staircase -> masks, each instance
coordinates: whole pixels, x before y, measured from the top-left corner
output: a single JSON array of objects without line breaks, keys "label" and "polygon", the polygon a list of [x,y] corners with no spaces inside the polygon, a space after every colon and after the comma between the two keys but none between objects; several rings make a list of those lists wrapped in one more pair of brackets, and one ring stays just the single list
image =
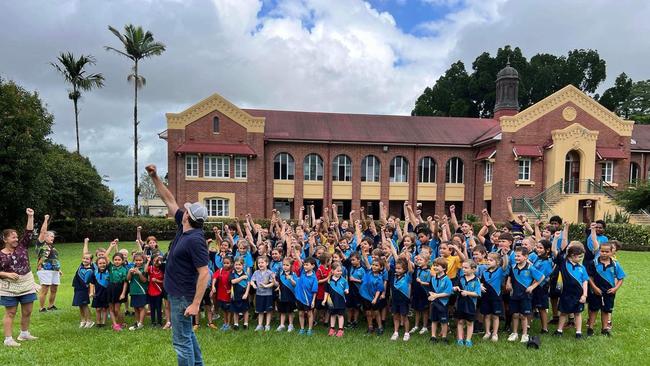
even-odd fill
[{"label": "staircase", "polygon": [[631,223],[645,225],[650,225],[650,214],[646,211],[642,209],[637,213],[630,214],[629,218],[629,222]]},{"label": "staircase", "polygon": [[564,199],[564,189],[563,180],[560,181],[548,187],[547,189],[531,198],[526,197],[513,199],[513,212],[520,214],[524,214],[527,216],[532,216],[540,220],[545,220],[554,215],[553,208],[559,202]]}]

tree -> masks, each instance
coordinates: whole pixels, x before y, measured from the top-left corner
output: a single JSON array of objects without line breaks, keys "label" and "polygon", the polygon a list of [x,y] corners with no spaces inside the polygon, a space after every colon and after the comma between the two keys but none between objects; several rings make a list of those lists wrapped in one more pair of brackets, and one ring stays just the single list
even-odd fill
[{"label": "tree", "polygon": [[76,150],[78,154],[80,153],[78,111],[78,102],[81,96],[81,91],[89,91],[94,87],[99,88],[103,87],[104,76],[100,73],[94,74],[87,74],[84,68],[88,65],[95,65],[95,59],[90,55],[86,56],[82,55],[77,59],[72,53],[61,53],[57,59],[58,63],[50,63],[64,78],[72,87],[72,89],[67,96],[73,101],[75,117],[76,143]]},{"label": "tree", "polygon": [[629,118],[640,124],[650,124],[650,80],[643,81],[634,82],[629,95],[627,104],[630,112]]},{"label": "tree", "polygon": [[647,211],[650,210],[650,181],[646,181],[635,186],[631,186],[624,190],[616,192],[615,202],[619,205],[625,208],[626,211],[633,213],[637,212],[642,209]]},{"label": "tree", "polygon": [[629,118],[629,112],[628,99],[632,90],[633,82],[625,73],[621,73],[616,79],[613,87],[608,88],[598,100],[600,104],[624,118]]},{"label": "tree", "polygon": [[121,34],[118,30],[110,26],[108,28],[120,41],[124,47],[124,51],[108,46],[104,47],[107,50],[115,52],[133,61],[133,73],[128,75],[127,80],[134,83],[134,118],[133,122],[134,130],[134,212],[138,216],[138,127],[137,109],[138,97],[138,89],[142,87],[146,84],[146,80],[139,72],[139,63],[142,59],[160,55],[165,51],[165,44],[155,41],[152,33],[148,31],[145,32],[140,26],[136,27],[131,24],[124,26],[125,33]]},{"label": "tree", "polygon": [[145,172],[140,175],[139,192],[141,198],[146,199],[152,199],[157,197],[157,192],[152,180],[150,176]]}]

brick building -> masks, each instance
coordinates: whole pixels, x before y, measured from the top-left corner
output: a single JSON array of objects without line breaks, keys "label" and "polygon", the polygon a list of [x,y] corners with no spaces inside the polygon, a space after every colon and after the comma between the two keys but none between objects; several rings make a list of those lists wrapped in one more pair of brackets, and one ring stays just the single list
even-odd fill
[{"label": "brick building", "polygon": [[273,208],[280,210],[285,217],[296,218],[302,205],[314,204],[319,214],[323,206],[337,203],[346,217],[350,210],[363,206],[377,217],[379,200],[389,204],[390,214],[401,215],[403,200],[421,203],[424,215],[441,214],[453,203],[461,213],[477,213],[487,207],[498,220],[506,217],[506,196],[514,196],[515,211],[542,218],[558,214],[573,222],[614,213],[611,192],[634,181],[647,178],[650,147],[650,126],[635,126],[632,121],[623,120],[574,87],[569,85],[523,111],[518,108],[518,72],[508,65],[498,73],[494,119],[347,114],[241,109],[215,93],[180,113],[167,113],[167,130],[160,134],[168,143],[169,188],[179,201],[202,201],[213,217],[235,217],[250,213],[255,217],[268,217]]}]

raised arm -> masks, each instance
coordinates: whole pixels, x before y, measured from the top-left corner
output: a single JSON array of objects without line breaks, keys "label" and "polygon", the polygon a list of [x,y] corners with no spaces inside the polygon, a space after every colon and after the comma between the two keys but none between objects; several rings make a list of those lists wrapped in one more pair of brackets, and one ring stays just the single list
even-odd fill
[{"label": "raised arm", "polygon": [[596,253],[599,249],[599,243],[597,238],[596,229],[596,225],[598,225],[594,222],[593,221],[590,225],[590,236],[592,244],[592,250],[591,248],[592,253]]},{"label": "raised arm", "polygon": [[83,244],[82,255],[89,254],[89,238],[85,238]]},{"label": "raised arm", "polygon": [[384,203],[380,201],[379,203],[380,219],[380,224],[383,226],[387,224],[387,212],[384,208]]},{"label": "raised arm", "polygon": [[298,219],[299,219],[298,224],[299,226],[304,227],[305,222],[304,219],[304,210],[305,210],[304,206],[301,206],[300,209]]},{"label": "raised arm", "polygon": [[450,211],[450,223],[453,227],[455,233],[458,230],[459,226],[455,212],[455,205],[450,205],[449,209]]},{"label": "raised arm", "polygon": [[[50,216],[45,214],[44,219],[39,232],[38,241],[39,243],[43,243],[45,239],[46,234],[48,230],[48,228],[49,220]],[[32,231],[33,229],[33,214],[32,216]]]},{"label": "raised arm", "polygon": [[26,211],[27,219],[26,230],[31,232],[32,231],[34,230],[34,210],[30,208],[27,208]]},{"label": "raised arm", "polygon": [[157,169],[155,165],[151,164],[145,168],[147,172],[151,178],[154,185],[158,194],[167,207],[170,215],[174,215],[179,208],[175,198],[174,197],[157,173]]},{"label": "raised arm", "polygon": [[513,211],[512,202],[512,197],[510,196],[509,195],[506,199],[506,204],[508,212],[509,218],[509,220],[513,221],[517,221],[517,217],[515,215]]}]

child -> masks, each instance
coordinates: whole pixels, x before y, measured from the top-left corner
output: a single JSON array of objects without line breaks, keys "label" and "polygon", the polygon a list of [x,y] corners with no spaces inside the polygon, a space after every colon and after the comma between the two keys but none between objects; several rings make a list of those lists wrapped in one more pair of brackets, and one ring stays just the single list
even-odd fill
[{"label": "child", "polygon": [[358,325],[361,303],[360,288],[366,270],[361,265],[360,256],[358,252],[354,252],[350,254],[349,260],[350,262],[350,267],[348,279],[349,285],[349,293],[347,297],[347,301],[346,306],[349,310],[348,328],[354,328]]},{"label": "child", "polygon": [[[230,323],[232,315],[231,310],[231,300],[232,296],[231,291],[232,286],[231,282],[232,262],[232,257],[226,256],[222,262],[222,268],[216,270],[213,276],[211,288],[211,297],[216,297],[215,311],[217,305],[223,312],[223,324],[221,328],[222,331],[226,331],[230,330]],[[216,325],[209,323],[209,327],[216,330]]]},{"label": "child", "polygon": [[511,294],[509,305],[513,318],[512,332],[508,338],[508,341],[513,342],[518,340],[518,328],[521,321],[522,332],[521,343],[527,343],[529,339],[528,334],[528,316],[532,314],[532,292],[540,283],[544,278],[543,274],[540,272],[528,262],[528,249],[523,246],[515,248],[515,265],[511,267],[507,281],[506,288]]},{"label": "child", "polygon": [[481,273],[482,293],[480,311],[484,315],[485,331],[484,340],[489,339],[494,342],[498,342],[498,333],[500,317],[503,312],[503,304],[501,296],[501,292],[504,281],[507,274],[509,262],[507,256],[502,257],[498,252],[492,252],[487,255],[487,268]]},{"label": "child", "polygon": [[[390,340],[396,340],[399,336],[399,329],[401,323],[404,327],[404,332],[403,341],[407,341],[410,339],[408,315],[409,311],[411,287],[411,283],[413,268],[412,263],[403,256],[396,259],[395,267],[395,276],[392,282],[391,314],[393,314],[394,332]],[[390,248],[394,251],[394,246]]]},{"label": "child", "polygon": [[238,250],[235,254],[235,259],[242,258],[244,261],[244,271],[248,274],[252,273],[254,263],[252,255],[250,251],[250,246],[247,240],[243,239],[237,242],[237,246]]},{"label": "child", "polygon": [[140,253],[135,254],[133,259],[134,263],[134,267],[128,270],[127,281],[129,284],[129,290],[131,298],[131,305],[135,311],[136,324],[128,329],[131,331],[138,330],[144,328],[145,307],[146,303],[146,292],[145,287],[147,287],[147,283],[146,272],[144,264],[144,255]]},{"label": "child", "polygon": [[[125,260],[121,253],[115,253],[112,258],[112,263],[108,263],[109,280],[108,289],[109,309],[113,325],[112,326],[114,331],[121,331],[124,325],[124,315],[120,311],[121,304],[126,302],[128,269],[124,266]],[[117,239],[110,244],[106,254],[108,256],[113,249],[117,246]]]},{"label": "child", "polygon": [[614,245],[609,242],[600,244],[600,256],[591,262],[587,264],[587,270],[589,277],[590,290],[588,296],[588,302],[589,316],[587,324],[587,336],[593,336],[593,329],[598,311],[601,311],[601,335],[611,336],[611,330],[608,325],[614,306],[615,294],[622,285],[626,275],[618,261],[612,259]]},{"label": "child", "polygon": [[[327,284],[323,301],[322,303],[324,307],[327,303],[330,316],[330,328],[328,334],[330,336],[342,337],[344,334],[343,328],[344,322],[344,314],[346,306],[345,296],[349,293],[348,281],[342,277],[342,264],[339,262],[334,262],[331,266],[331,276]],[[335,331],[335,326],[338,319],[338,331]]]},{"label": "child", "polygon": [[249,305],[248,299],[249,291],[249,278],[247,273],[245,270],[245,263],[244,258],[241,257],[234,260],[234,270],[231,274],[230,280],[233,288],[232,291],[232,300],[230,310],[233,315],[233,330],[239,330],[239,314],[243,314],[243,329],[248,329]]},{"label": "child", "polygon": [[532,308],[538,310],[540,316],[541,326],[541,333],[544,334],[548,333],[548,315],[547,311],[549,302],[549,284],[550,278],[553,272],[553,262],[551,256],[551,247],[552,243],[549,240],[543,239],[536,244],[535,249],[537,256],[536,260],[533,262],[533,266],[544,275],[544,277],[539,286],[534,289],[532,299]]},{"label": "child", "polygon": [[[149,305],[152,326],[162,326],[162,311],[163,289],[164,273],[162,270],[163,257],[159,255],[154,257],[150,257],[148,264],[145,268],[145,271],[149,279],[147,291],[147,301]],[[150,265],[152,261],[154,265]]]},{"label": "child", "polygon": [[420,254],[415,256],[415,263],[418,267],[415,271],[414,282],[412,292],[412,307],[415,313],[415,322],[414,326],[410,331],[411,335],[418,331],[420,322],[421,319],[422,328],[418,334],[425,334],[428,332],[427,321],[427,310],[429,306],[428,298],[431,287],[431,272],[429,268],[429,258],[421,252]]},{"label": "child", "polygon": [[[293,262],[292,258],[284,258],[282,265],[282,270],[279,275],[278,288],[279,294],[277,308],[280,315],[280,324],[276,330],[276,331],[280,332],[287,328],[287,332],[291,332],[294,330],[293,321],[293,313],[296,307],[295,290],[298,278],[291,270]],[[288,329],[284,324],[288,316]]]},{"label": "child", "polygon": [[[557,255],[557,261],[562,279],[562,291],[560,295],[559,304],[560,317],[558,327],[554,334],[559,337],[563,335],[563,329],[566,324],[569,315],[574,313],[574,318],[576,330],[576,339],[582,339],[582,312],[587,298],[587,294],[589,278],[586,269],[581,263],[585,251],[582,242],[574,241],[568,246],[566,256],[561,253]],[[568,224],[565,224],[565,231],[563,237],[563,243],[562,248],[566,247],[568,232]],[[554,251],[557,253],[557,249],[553,246]]]},{"label": "child", "polygon": [[437,343],[437,332],[438,324],[441,324],[441,338],[443,342],[448,343],[447,335],[448,329],[448,304],[449,298],[453,292],[452,283],[446,274],[447,268],[447,261],[443,258],[436,258],[433,264],[434,275],[431,279],[431,290],[428,294],[428,299],[431,303],[430,308],[431,334],[430,342]]},{"label": "child", "polygon": [[[481,293],[480,283],[475,274],[477,266],[473,260],[465,260],[462,265],[463,276],[459,279],[459,285],[454,287],[454,291],[459,295],[456,308],[455,317],[458,321],[457,328],[457,345],[470,347],[474,346],[471,340],[473,333],[473,323],[475,319],[476,311],[476,302]],[[463,343],[463,331],[466,327],[465,341]]]},{"label": "child", "polygon": [[96,262],[96,267],[94,270],[94,274],[91,280],[90,296],[93,300],[91,306],[96,309],[96,317],[97,327],[103,328],[106,322],[109,306],[108,290],[109,282],[109,273],[107,269],[108,262],[106,257],[99,257]]},{"label": "child", "polygon": [[[373,318],[377,323],[377,335],[383,334],[382,322],[378,305],[380,296],[384,290],[384,282],[383,278],[384,262],[380,260],[373,260],[372,264],[369,271],[365,273],[361,284],[360,291],[362,306],[366,314],[368,326],[367,334],[371,334],[374,332],[373,323]],[[367,261],[367,257],[362,258]]]},{"label": "child", "polygon": [[316,265],[316,260],[312,257],[307,257],[304,262],[302,271],[296,285],[295,291],[296,299],[296,303],[299,313],[299,321],[301,329],[300,329],[299,334],[301,335],[305,334],[305,314],[307,317],[308,325],[308,329],[306,333],[310,337],[313,333],[312,329],[314,318],[313,310],[316,297],[316,293],[318,289],[318,281],[314,273],[314,269]]},{"label": "child", "polygon": [[[95,323],[90,320],[90,312],[89,308],[90,300],[90,292],[89,285],[92,279],[94,270],[92,264],[92,254],[85,252],[82,255],[82,261],[77,270],[72,283],[74,289],[73,306],[78,306],[80,311],[80,324],[79,328],[89,328],[93,327]],[[87,237],[85,241],[89,240]]]},{"label": "child", "polygon": [[[255,303],[255,311],[258,315],[258,324],[254,331],[259,331],[263,330],[268,331],[270,330],[270,325],[273,308],[273,288],[276,285],[274,273],[268,269],[268,258],[265,256],[261,256],[257,258],[257,266],[258,270],[254,272],[253,276],[251,278],[250,285],[256,290]],[[265,326],[262,325],[265,319]]]},{"label": "child", "polygon": [[318,281],[318,289],[316,297],[316,310],[315,319],[320,320],[323,324],[327,324],[327,307],[323,306],[322,302],[324,298],[325,291],[331,270],[332,256],[329,252],[324,252],[319,256],[320,264],[316,272],[316,276]]}]

